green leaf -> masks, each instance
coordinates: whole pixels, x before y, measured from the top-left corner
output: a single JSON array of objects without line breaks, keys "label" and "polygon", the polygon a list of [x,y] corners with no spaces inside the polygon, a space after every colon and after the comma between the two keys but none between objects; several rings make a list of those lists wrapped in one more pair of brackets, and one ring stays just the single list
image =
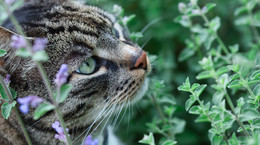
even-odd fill
[{"label": "green leaf", "polygon": [[246,6],[244,5],[240,7],[235,10],[234,15],[237,16],[241,14],[246,13],[248,11]]},{"label": "green leaf", "polygon": [[222,87],[225,88],[226,88],[228,83],[229,83],[229,78],[228,74],[224,74],[219,77],[219,81]]},{"label": "green leaf", "polygon": [[217,32],[217,31],[220,27],[220,18],[218,17],[216,17],[210,21],[209,26],[209,27],[212,31]]},{"label": "green leaf", "polygon": [[135,14],[132,15],[123,17],[122,22],[125,27],[130,21],[131,21],[135,18]]},{"label": "green leaf", "polygon": [[148,135],[144,135],[143,139],[138,142],[140,143],[152,145],[155,145],[154,137],[152,133],[150,133],[148,137]]},{"label": "green leaf", "polygon": [[186,124],[186,121],[178,118],[176,117],[169,122],[173,122],[174,126],[170,129],[174,129],[174,134],[179,134],[183,132]]},{"label": "green leaf", "polygon": [[[250,130],[250,125],[246,124],[247,125],[244,125],[245,130]],[[238,132],[243,132],[243,130],[240,126],[237,131]]]},{"label": "green leaf", "polygon": [[231,139],[229,139],[229,141],[230,145],[239,145],[239,143],[235,133],[233,133]]},{"label": "green leaf", "polygon": [[8,53],[4,50],[2,49],[1,49],[0,50],[0,57],[2,57]]},{"label": "green leaf", "polygon": [[197,105],[194,106],[193,105],[189,111],[190,114],[201,114],[202,112],[201,107]]},{"label": "green leaf", "polygon": [[254,120],[253,123],[253,127],[257,129],[260,129],[260,119],[256,119],[258,120]]},{"label": "green leaf", "polygon": [[206,87],[208,85],[203,84],[199,86],[194,92],[195,97],[199,97]]},{"label": "green leaf", "polygon": [[212,145],[220,145],[221,142],[223,138],[222,136],[215,135],[214,137],[213,135],[212,141]]},{"label": "green leaf", "polygon": [[132,32],[130,35],[131,40],[135,41],[135,40],[143,37],[143,34],[140,32]]},{"label": "green leaf", "polygon": [[218,76],[219,76],[225,73],[230,71],[228,67],[224,66],[224,67],[219,68],[216,72]]},{"label": "green leaf", "polygon": [[35,61],[47,61],[49,58],[47,54],[44,50],[40,50],[42,51],[38,51],[32,55],[32,60]]},{"label": "green leaf", "polygon": [[227,67],[231,70],[237,73],[238,73],[239,69],[239,65],[238,64],[234,64],[232,65],[228,65]]},{"label": "green leaf", "polygon": [[191,91],[193,91],[201,85],[197,83],[194,83],[192,86]]},{"label": "green leaf", "polygon": [[26,58],[32,55],[32,53],[26,49],[24,48],[20,48],[22,49],[19,49],[16,51],[16,55],[22,57]]},{"label": "green leaf", "polygon": [[186,101],[185,106],[185,110],[188,111],[193,104],[194,104],[196,100],[194,96],[191,97]]},{"label": "green leaf", "polygon": [[34,115],[33,119],[36,120],[40,118],[42,116],[49,111],[53,110],[55,107],[55,106],[49,103],[45,102],[43,102],[43,103],[39,105],[36,109],[34,113]]},{"label": "green leaf", "polygon": [[242,121],[246,121],[250,120],[259,119],[260,117],[260,115],[258,111],[254,109],[248,108],[245,109],[241,111],[243,112],[239,115],[239,118],[240,116]]},{"label": "green leaf", "polygon": [[[216,4],[214,3],[208,3],[204,6],[203,10],[204,8],[205,10],[204,13],[207,13],[208,12],[215,7],[216,7]],[[205,9],[205,8],[206,8],[207,9]]]},{"label": "green leaf", "polygon": [[[67,84],[63,85],[60,89],[60,93],[59,100],[56,101],[60,103],[61,103],[65,101],[68,96],[70,92],[73,87],[71,84]],[[57,93],[55,93],[55,98],[57,98]]]},{"label": "green leaf", "polygon": [[234,21],[235,25],[249,25],[250,23],[250,17],[248,16],[240,16],[242,17],[238,17],[235,21],[235,23]]},{"label": "green leaf", "polygon": [[190,21],[182,16],[179,16],[175,18],[174,21],[175,22],[180,24],[184,27],[189,27],[191,25]]},{"label": "green leaf", "polygon": [[17,98],[17,94],[15,90],[9,87],[10,90],[12,95],[13,99],[16,99]]},{"label": "green leaf", "polygon": [[7,102],[4,103],[1,107],[2,116],[6,119],[8,119],[8,118],[10,115],[13,107],[15,107],[16,103],[16,101],[14,101],[14,102],[10,104]]},{"label": "green leaf", "polygon": [[212,44],[216,38],[216,36],[214,35],[210,35],[206,38],[205,45],[205,46],[208,51],[210,49]]},{"label": "green leaf", "polygon": [[229,82],[233,81],[237,79],[239,79],[239,74],[234,74],[229,77]]},{"label": "green leaf", "polygon": [[172,116],[176,109],[176,107],[172,106],[165,106],[163,111],[170,117],[171,116]]},{"label": "green leaf", "polygon": [[237,79],[237,80],[232,81],[228,86],[228,88],[239,88],[243,86],[240,81],[240,80]]},{"label": "green leaf", "polygon": [[203,114],[202,114],[194,121],[197,122],[210,122],[210,121],[207,115]]},{"label": "green leaf", "polygon": [[0,85],[0,94],[2,99],[8,102],[9,100],[9,99],[1,83]]},{"label": "green leaf", "polygon": [[190,91],[190,87],[191,87],[189,80],[189,77],[187,77],[185,83],[182,84],[184,85],[179,86],[178,89],[179,91],[183,91],[188,92]]},{"label": "green leaf", "polygon": [[221,103],[222,100],[225,94],[223,91],[219,91],[215,92],[212,98],[212,100],[213,104],[217,104]]},{"label": "green leaf", "polygon": [[195,54],[195,50],[189,48],[185,48],[182,52],[181,50],[180,56],[179,54],[178,61],[181,62],[182,62],[186,60]]},{"label": "green leaf", "polygon": [[200,61],[199,62],[200,65],[202,66],[203,70],[208,70],[208,71],[212,69],[213,64],[212,60],[212,56],[208,56],[210,57],[205,57]]},{"label": "green leaf", "polygon": [[250,75],[250,80],[260,80],[260,70],[256,70],[256,72],[255,70],[251,76]]},{"label": "green leaf", "polygon": [[168,140],[162,143],[164,144],[161,145],[174,145],[178,143],[176,141]]},{"label": "green leaf", "polygon": [[199,79],[204,79],[213,78],[214,77],[212,73],[210,72],[212,71],[204,71],[200,73],[196,76],[196,79],[201,80]]},{"label": "green leaf", "polygon": [[239,49],[239,45],[238,44],[234,44],[236,45],[229,46],[230,51],[231,49],[232,54],[233,54],[237,53]]},{"label": "green leaf", "polygon": [[259,96],[260,94],[260,84],[259,84],[255,86],[253,90],[254,94],[257,96]]}]

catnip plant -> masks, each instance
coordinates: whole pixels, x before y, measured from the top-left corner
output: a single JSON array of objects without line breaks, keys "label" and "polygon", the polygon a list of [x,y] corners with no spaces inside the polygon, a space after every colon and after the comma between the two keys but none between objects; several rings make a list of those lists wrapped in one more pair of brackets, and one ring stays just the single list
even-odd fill
[{"label": "catnip plant", "polygon": [[[47,38],[34,38],[34,43],[32,46],[30,42],[33,38],[27,38],[15,17],[14,17],[10,8],[15,1],[16,0],[7,0],[3,1],[1,0],[0,2],[3,7],[14,25],[19,34],[14,34],[11,39],[11,47],[16,50],[16,55],[25,58],[29,58],[36,63],[39,72],[47,90],[51,98],[52,102],[47,101],[38,96],[32,95],[21,98],[18,98],[16,103],[17,93],[10,86],[10,76],[8,73],[5,79],[0,74],[0,93],[1,95],[0,100],[4,102],[1,107],[2,116],[6,119],[8,119],[13,109],[18,121],[20,126],[29,145],[32,145],[29,135],[27,131],[17,108],[16,107],[17,101],[20,105],[19,110],[24,114],[28,114],[30,106],[35,109],[33,118],[36,120],[42,116],[49,111],[54,110],[58,120],[52,124],[52,128],[59,134],[55,134],[55,138],[63,142],[68,145],[72,145],[72,141],[69,136],[67,128],[59,109],[59,104],[65,101],[71,90],[73,86],[70,84],[65,84],[68,76],[68,68],[66,64],[62,64],[58,72],[54,81],[57,87],[55,93],[52,89],[50,81],[47,77],[46,73],[41,63],[49,60],[48,56],[44,49],[48,42]],[[93,141],[90,134],[83,143],[83,145],[98,145],[98,140],[94,139]],[[0,49],[0,57],[1,57],[7,54],[7,51]]]},{"label": "catnip plant", "polygon": [[[247,25],[251,28],[254,38],[249,44],[247,52],[242,52],[241,53],[239,43],[227,46],[217,33],[221,26],[221,21],[220,17],[208,18],[207,14],[217,5],[213,3],[209,3],[200,8],[198,0],[191,0],[188,4],[181,2],[178,6],[181,15],[174,20],[188,29],[191,34],[191,38],[189,38],[185,41],[187,46],[182,52],[179,58],[179,60],[183,61],[197,54],[201,59],[199,62],[202,71],[196,76],[196,80],[206,80],[207,84],[201,84],[197,83],[191,84],[189,78],[187,78],[184,84],[178,87],[178,90],[191,93],[185,104],[185,109],[191,114],[199,115],[195,122],[209,122],[211,125],[208,134],[211,143],[216,145],[223,144],[231,145],[238,144],[246,144],[255,145],[259,144],[260,138],[260,120],[259,105],[260,91],[259,48],[259,38],[256,26],[258,21],[254,16],[253,11],[259,1],[250,0],[242,0],[242,6],[235,11],[236,16],[244,14],[243,20],[240,16],[235,22],[236,26]],[[206,95],[211,95],[212,101],[207,101],[202,99],[203,93],[205,89],[211,92]],[[200,18],[204,21],[200,23],[192,20]]]}]

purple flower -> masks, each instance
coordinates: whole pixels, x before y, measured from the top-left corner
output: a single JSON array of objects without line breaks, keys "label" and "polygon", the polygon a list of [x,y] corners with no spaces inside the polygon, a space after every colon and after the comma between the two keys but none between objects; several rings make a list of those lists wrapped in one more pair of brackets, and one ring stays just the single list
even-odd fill
[{"label": "purple flower", "polygon": [[96,139],[93,140],[92,137],[92,135],[88,135],[88,136],[85,141],[83,145],[97,145],[98,144],[98,140]]},{"label": "purple flower", "polygon": [[36,38],[34,42],[33,49],[33,51],[38,51],[43,50],[48,42],[48,39],[46,38]]},{"label": "purple flower", "polygon": [[[52,125],[52,129],[53,127],[58,134],[55,134],[55,138],[60,140],[61,141],[65,142],[66,143],[67,142],[66,137],[63,131],[63,129],[60,125],[59,121],[55,121]],[[68,131],[68,129],[65,130]]]},{"label": "purple flower", "polygon": [[21,36],[13,35],[11,38],[12,41],[10,45],[15,48],[18,49],[27,47],[26,39],[25,38]]},{"label": "purple flower", "polygon": [[52,125],[52,129],[53,127],[56,131],[56,132],[60,134],[61,133],[63,133],[63,129],[64,128],[60,127],[60,125],[59,121],[55,121]]},{"label": "purple flower", "polygon": [[178,4],[178,8],[181,13],[185,13],[184,12],[186,8],[186,7],[185,3],[181,2]]},{"label": "purple flower", "polygon": [[44,101],[43,99],[37,96],[29,96],[22,98],[18,98],[17,100],[20,104],[20,109],[22,113],[27,114],[29,111],[29,105],[30,105],[34,108],[35,108],[41,103]]},{"label": "purple flower", "polygon": [[10,82],[10,77],[12,77],[8,74],[7,74],[5,79],[4,80],[5,83],[8,87]]},{"label": "purple flower", "polygon": [[57,74],[56,75],[56,79],[53,81],[58,85],[56,86],[61,86],[63,84],[67,81],[68,74],[67,69],[68,71],[68,68],[66,64],[62,64]]},{"label": "purple flower", "polygon": [[9,5],[10,5],[17,0],[5,0],[5,3]]}]

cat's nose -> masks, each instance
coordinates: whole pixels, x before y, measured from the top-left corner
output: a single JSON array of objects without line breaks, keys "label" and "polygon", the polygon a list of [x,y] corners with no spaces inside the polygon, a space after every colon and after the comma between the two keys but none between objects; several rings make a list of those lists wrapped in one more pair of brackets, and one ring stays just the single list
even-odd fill
[{"label": "cat's nose", "polygon": [[133,61],[131,69],[135,69],[142,68],[146,70],[147,68],[147,55],[145,51],[143,51],[140,53],[141,54],[135,57],[133,57],[133,60],[131,61]]}]

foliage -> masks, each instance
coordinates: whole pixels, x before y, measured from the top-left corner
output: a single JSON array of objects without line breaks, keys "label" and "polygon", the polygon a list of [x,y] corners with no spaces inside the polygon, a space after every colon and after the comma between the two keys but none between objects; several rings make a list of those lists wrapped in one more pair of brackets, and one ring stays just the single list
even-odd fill
[{"label": "foliage", "polygon": [[[162,1],[156,0],[152,3],[148,1],[138,1],[132,0],[121,2],[116,1],[110,2],[104,1],[92,2],[109,10],[115,2],[125,8],[124,13],[134,13],[136,17],[128,26],[130,30],[140,30],[151,24],[151,26],[143,31],[143,37],[137,40],[139,44],[146,44],[143,49],[158,56],[156,60],[152,63],[153,70],[150,76],[150,88],[145,98],[137,105],[141,111],[133,111],[129,117],[123,120],[122,126],[129,124],[127,135],[121,132],[123,139],[131,144],[135,144],[136,140],[141,140],[140,136],[148,132],[152,132],[156,144],[163,144],[163,141],[167,140],[168,133],[174,131],[180,127],[183,120],[187,121],[178,134],[171,134],[172,139],[179,144],[203,144],[211,142],[213,144],[257,144],[259,137],[259,130],[256,122],[259,122],[259,77],[258,79],[260,51],[259,53],[258,24],[259,18],[258,16],[259,2],[251,0],[231,1],[217,1],[213,4],[206,0],[197,1],[193,0],[188,3],[184,0],[182,3],[184,7],[178,7],[179,1]],[[172,114],[172,118],[176,118],[180,119],[176,126],[168,120],[168,114]],[[192,82],[196,78],[199,83],[191,84],[188,78],[182,86],[181,83],[188,75]],[[192,94],[187,98],[185,93],[176,91],[178,85],[180,91],[186,91]],[[152,137],[150,133],[149,138],[145,135],[144,143],[151,144],[148,139]],[[166,103],[162,100],[166,100],[174,103]],[[185,114],[185,110],[194,115]],[[155,19],[160,19],[154,23]],[[166,121],[166,126],[162,123]],[[182,15],[177,16],[178,12]],[[174,22],[170,23],[171,18]],[[136,134],[135,138],[131,135]],[[196,125],[192,122],[196,121]]]},{"label": "foliage", "polygon": [[[121,1],[113,0],[109,1],[103,0],[86,2],[102,7],[108,11],[117,13],[121,24],[128,27],[133,40],[152,56],[153,60],[152,64],[153,70],[149,76],[150,80],[148,93],[138,104],[126,109],[121,116],[123,117],[118,130],[122,140],[130,145],[140,143],[161,145],[178,144],[182,145],[209,144],[244,144],[255,145],[259,144],[260,120],[259,121],[260,77],[260,44],[258,31],[260,24],[259,9],[260,2],[256,0],[219,1],[199,0],[184,1],[178,0],[153,0],[153,2],[146,0],[135,0]],[[0,7],[0,24],[7,16]],[[13,5],[12,8],[19,6],[19,2]],[[120,5],[121,9],[118,7],[114,8],[114,4]],[[186,93],[182,93],[187,91],[190,95],[188,98]],[[126,130],[122,131],[125,126],[128,126]],[[0,51],[0,56],[5,54]],[[149,135],[143,135],[149,133]]]}]

